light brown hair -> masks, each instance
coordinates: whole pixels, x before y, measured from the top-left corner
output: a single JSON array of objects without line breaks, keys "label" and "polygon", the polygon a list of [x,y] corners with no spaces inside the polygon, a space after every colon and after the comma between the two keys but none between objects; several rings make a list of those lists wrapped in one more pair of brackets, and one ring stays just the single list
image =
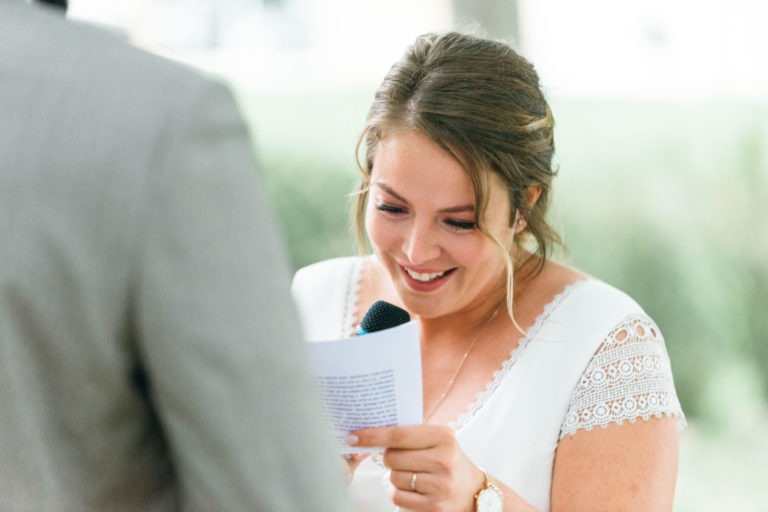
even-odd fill
[{"label": "light brown hair", "polygon": [[[554,121],[533,66],[506,44],[472,35],[450,32],[442,34],[428,34],[418,37],[399,61],[394,64],[376,92],[358,147],[365,141],[365,160],[358,164],[363,176],[358,188],[356,207],[356,229],[359,246],[365,248],[365,214],[369,182],[378,143],[387,133],[397,129],[414,129],[426,135],[454,158],[462,167],[472,183],[476,203],[475,219],[480,230],[504,250],[508,271],[508,307],[511,313],[512,276],[514,272],[529,265],[531,275],[539,272],[554,246],[560,243],[560,238],[546,220],[553,178],[556,173],[552,166],[554,151],[553,131]],[[484,215],[488,202],[489,172],[497,174],[505,185],[511,208],[510,226],[518,213],[526,220],[525,230],[516,239],[516,243],[529,247],[535,257],[513,264],[511,256],[488,231],[484,223]],[[534,204],[530,203],[528,192],[532,187],[540,189],[542,194]]]}]

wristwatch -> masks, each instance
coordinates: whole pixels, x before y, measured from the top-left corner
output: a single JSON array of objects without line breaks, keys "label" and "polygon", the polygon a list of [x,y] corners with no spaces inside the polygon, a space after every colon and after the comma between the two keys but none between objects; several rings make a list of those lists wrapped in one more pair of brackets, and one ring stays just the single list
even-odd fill
[{"label": "wristwatch", "polygon": [[475,512],[503,512],[503,496],[501,490],[491,482],[486,472],[481,468],[479,468],[483,474],[484,478],[484,486],[474,495],[475,503]]}]

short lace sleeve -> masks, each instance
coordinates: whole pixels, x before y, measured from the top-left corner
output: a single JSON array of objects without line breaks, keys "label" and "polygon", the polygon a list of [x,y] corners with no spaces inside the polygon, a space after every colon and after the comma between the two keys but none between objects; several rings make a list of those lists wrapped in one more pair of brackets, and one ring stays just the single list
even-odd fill
[{"label": "short lace sleeve", "polygon": [[624,320],[608,334],[591,360],[573,394],[565,420],[561,428],[560,439],[581,429],[591,430],[596,424],[604,428],[611,423],[621,424],[625,421],[635,422],[639,418],[670,416],[679,418],[681,427],[685,427],[685,419],[675,390],[670,363],[661,332],[651,319],[642,315],[632,315]]}]

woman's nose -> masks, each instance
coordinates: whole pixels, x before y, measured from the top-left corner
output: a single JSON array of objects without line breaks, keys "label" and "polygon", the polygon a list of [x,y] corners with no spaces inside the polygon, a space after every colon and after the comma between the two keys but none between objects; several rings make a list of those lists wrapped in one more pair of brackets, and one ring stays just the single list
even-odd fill
[{"label": "woman's nose", "polygon": [[441,250],[437,234],[427,226],[412,225],[411,228],[404,241],[403,251],[411,264],[418,265],[426,263],[439,257]]}]

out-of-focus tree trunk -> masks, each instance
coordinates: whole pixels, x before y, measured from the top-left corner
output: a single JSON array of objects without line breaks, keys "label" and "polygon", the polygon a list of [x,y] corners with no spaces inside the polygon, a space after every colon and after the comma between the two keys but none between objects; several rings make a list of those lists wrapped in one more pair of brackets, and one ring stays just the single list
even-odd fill
[{"label": "out-of-focus tree trunk", "polygon": [[498,38],[513,42],[517,42],[519,38],[517,0],[452,0],[456,24],[461,29],[474,23],[478,24],[484,35],[491,38]]}]

